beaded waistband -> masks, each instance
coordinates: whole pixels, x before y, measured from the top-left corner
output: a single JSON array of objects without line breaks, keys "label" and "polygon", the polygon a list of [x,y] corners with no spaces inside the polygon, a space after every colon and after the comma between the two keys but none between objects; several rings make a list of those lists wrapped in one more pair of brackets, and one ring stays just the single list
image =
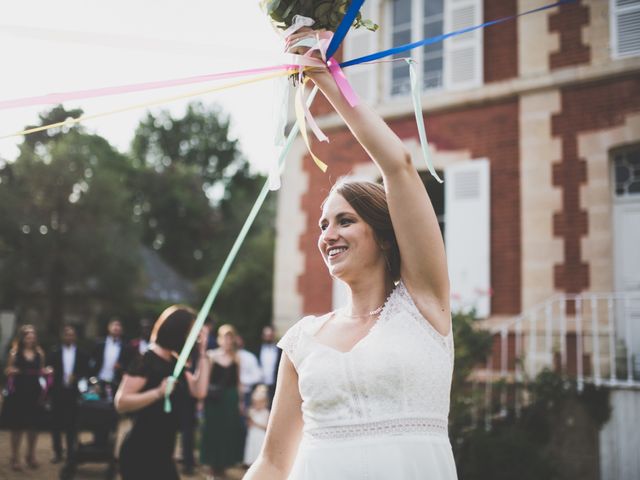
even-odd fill
[{"label": "beaded waistband", "polygon": [[436,418],[423,417],[421,418],[409,418],[395,419],[357,424],[333,426],[321,427],[306,429],[304,433],[314,439],[322,440],[329,439],[346,439],[362,437],[370,437],[386,435],[428,434],[448,437],[448,428],[447,421],[442,419]]}]

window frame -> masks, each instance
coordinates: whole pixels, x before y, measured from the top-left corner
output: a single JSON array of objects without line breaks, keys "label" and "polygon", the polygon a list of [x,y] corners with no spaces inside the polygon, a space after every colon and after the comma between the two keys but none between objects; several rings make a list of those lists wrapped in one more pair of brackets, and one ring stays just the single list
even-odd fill
[{"label": "window frame", "polygon": [[616,60],[640,56],[640,49],[634,53],[621,55],[618,50],[618,33],[617,18],[618,14],[634,11],[640,11],[640,2],[636,5],[618,7],[617,0],[609,0],[609,19],[610,35],[611,57],[612,59]]},{"label": "window frame", "polygon": [[632,144],[610,148],[608,153],[609,161],[609,167],[611,186],[610,190],[612,201],[615,204],[636,203],[640,201],[640,193],[636,194],[625,194],[621,195],[617,194],[616,171],[616,166],[615,157],[620,154],[625,155],[629,152],[634,151],[640,151],[640,143],[632,143]]},{"label": "window frame", "polygon": [[[443,54],[442,85],[436,88],[422,88],[424,81],[423,48],[415,48],[410,51],[411,57],[419,66],[417,70],[418,80],[422,94],[435,94],[452,91],[468,90],[484,86],[483,64],[484,60],[484,36],[480,30],[478,43],[479,55],[477,68],[479,68],[477,84],[463,85],[451,84],[447,77],[447,61],[451,61],[447,54],[447,48],[443,43]],[[423,39],[424,17],[424,0],[411,0],[411,42],[415,42]],[[381,100],[387,102],[410,99],[411,92],[395,94],[392,93],[392,62],[383,64],[382,72],[383,78]],[[384,0],[382,12],[384,24],[389,26],[385,32],[383,41],[387,49],[393,47],[392,0]],[[446,33],[446,21],[452,0],[443,0],[443,33]],[[480,9],[480,18],[483,18],[484,6],[482,0],[474,0],[478,9]]]},{"label": "window frame", "polygon": [[[411,4],[411,42],[415,42],[423,39],[417,34],[422,30],[423,18],[423,4],[424,0],[410,0]],[[393,79],[392,76],[392,66],[394,62],[391,62],[384,65],[384,79],[383,83],[384,87],[382,97],[387,101],[410,98],[411,93],[409,92],[402,94],[394,94],[391,92]],[[384,5],[384,14],[385,23],[390,26],[385,33],[384,43],[389,48],[393,47],[393,25],[392,21],[393,17],[392,4],[392,0],[385,0]],[[413,60],[419,65],[422,65],[422,48],[414,48],[408,52]],[[435,92],[445,90],[444,80],[443,85],[439,88],[430,89],[421,91]],[[422,72],[420,68],[418,71],[418,82],[422,85]],[[447,0],[442,0],[445,4]]]}]

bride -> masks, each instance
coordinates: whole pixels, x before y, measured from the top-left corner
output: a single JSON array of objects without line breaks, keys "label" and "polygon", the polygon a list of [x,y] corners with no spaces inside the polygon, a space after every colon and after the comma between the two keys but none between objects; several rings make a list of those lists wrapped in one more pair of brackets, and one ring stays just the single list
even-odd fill
[{"label": "bride", "polygon": [[[303,480],[354,479],[449,480],[457,478],[447,427],[453,358],[449,285],[444,245],[435,212],[406,147],[375,111],[362,104],[350,108],[327,69],[314,69],[308,75],[322,91],[379,168],[385,186],[367,182],[342,182],[335,185],[322,205],[318,248],[331,275],[349,285],[350,305],[322,316],[304,317],[287,332],[279,344],[283,352],[272,411],[261,455],[244,478],[252,480]],[[315,34],[307,28],[288,38],[287,47]]]}]

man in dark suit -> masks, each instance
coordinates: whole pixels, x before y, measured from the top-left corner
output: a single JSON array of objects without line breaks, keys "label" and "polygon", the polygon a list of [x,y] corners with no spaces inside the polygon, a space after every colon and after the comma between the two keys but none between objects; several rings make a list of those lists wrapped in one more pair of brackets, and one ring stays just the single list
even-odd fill
[{"label": "man in dark suit", "polygon": [[257,355],[263,374],[263,382],[268,386],[269,392],[269,403],[273,400],[277,378],[277,373],[282,351],[275,345],[275,331],[272,326],[268,325],[262,329],[262,343]]},{"label": "man in dark suit", "polygon": [[[121,322],[116,316],[109,321],[107,328],[108,336],[96,345],[90,360],[90,370],[91,376],[97,377],[102,388],[106,399],[112,402],[123,374],[123,369],[126,362],[126,346],[123,339],[123,328]],[[106,448],[109,436],[109,432],[107,428],[94,431],[94,443],[97,448]]]},{"label": "man in dark suit", "polygon": [[123,338],[123,329],[121,321],[115,317],[109,321],[107,328],[108,334],[103,341],[98,342],[91,356],[90,363],[90,371],[91,375],[97,377],[100,382],[111,396],[114,396],[122,376],[124,364],[126,360],[126,350]]},{"label": "man in dark suit", "polygon": [[66,441],[67,461],[73,458],[75,450],[77,438],[76,424],[77,402],[79,394],[78,381],[88,375],[88,356],[77,347],[77,337],[75,327],[66,324],[62,329],[61,344],[51,352],[47,364],[53,368],[53,382],[51,392],[53,422],[52,437],[54,452],[53,464],[62,461],[62,433],[64,432]]}]

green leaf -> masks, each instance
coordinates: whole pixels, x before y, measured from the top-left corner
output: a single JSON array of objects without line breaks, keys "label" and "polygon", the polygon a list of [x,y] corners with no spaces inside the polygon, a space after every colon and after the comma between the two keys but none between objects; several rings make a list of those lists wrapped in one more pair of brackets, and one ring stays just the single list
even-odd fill
[{"label": "green leaf", "polygon": [[371,31],[375,31],[378,30],[379,26],[372,21],[370,20],[365,20],[361,22],[361,26],[362,26]]},{"label": "green leaf", "polygon": [[296,8],[296,1],[294,0],[292,0],[291,3],[286,9],[283,14],[283,18],[287,18],[292,12],[294,8],[295,6]]},{"label": "green leaf", "polygon": [[323,2],[316,6],[313,15],[313,19],[318,21],[326,16],[330,11],[332,7],[332,3],[330,2]]}]

